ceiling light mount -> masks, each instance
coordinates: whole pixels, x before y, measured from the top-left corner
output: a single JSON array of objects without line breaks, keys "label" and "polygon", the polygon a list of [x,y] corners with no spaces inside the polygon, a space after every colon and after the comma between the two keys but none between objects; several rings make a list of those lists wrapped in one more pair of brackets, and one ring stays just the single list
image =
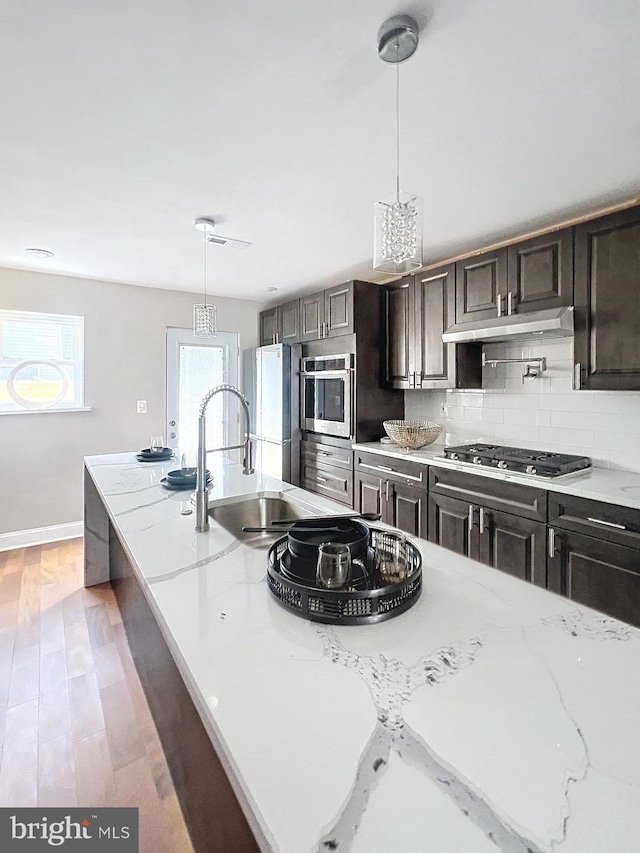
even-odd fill
[{"label": "ceiling light mount", "polygon": [[416,20],[408,15],[396,15],[386,20],[379,29],[377,39],[377,47],[379,58],[386,62],[395,64],[403,62],[412,56],[417,49],[419,38],[419,29]]},{"label": "ceiling light mount", "polygon": [[208,233],[212,233],[215,229],[215,220],[205,217],[200,217],[195,220],[194,224],[196,229],[202,232]]}]

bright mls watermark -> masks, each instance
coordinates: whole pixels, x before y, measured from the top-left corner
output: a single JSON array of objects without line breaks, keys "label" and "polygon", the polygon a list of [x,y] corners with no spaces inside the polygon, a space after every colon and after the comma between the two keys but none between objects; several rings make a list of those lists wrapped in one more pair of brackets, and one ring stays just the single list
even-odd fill
[{"label": "bright mls watermark", "polygon": [[37,853],[54,849],[93,851],[98,853],[139,853],[138,808],[70,808],[0,808],[0,851],[10,853]]}]

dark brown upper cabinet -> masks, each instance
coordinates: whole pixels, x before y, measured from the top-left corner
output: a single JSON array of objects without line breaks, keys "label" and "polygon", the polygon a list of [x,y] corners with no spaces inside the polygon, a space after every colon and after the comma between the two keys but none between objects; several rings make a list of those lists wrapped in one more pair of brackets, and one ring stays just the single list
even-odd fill
[{"label": "dark brown upper cabinet", "polygon": [[261,346],[275,343],[277,334],[277,306],[259,313],[259,337]]},{"label": "dark brown upper cabinet", "polygon": [[577,389],[600,390],[640,390],[640,207],[635,207],[578,225],[575,230],[575,338],[574,353],[575,361],[574,384]]},{"label": "dark brown upper cabinet", "polygon": [[384,301],[385,333],[387,349],[385,367],[385,382],[390,387],[398,389],[407,389],[411,387],[411,373],[412,369],[414,326],[412,310],[413,277],[391,283],[384,290]]},{"label": "dark brown upper cabinet", "polygon": [[456,315],[455,322],[460,323],[480,321],[500,316],[503,312],[503,302],[507,289],[507,248],[502,248],[456,262]]},{"label": "dark brown upper cabinet", "polygon": [[442,333],[452,324],[455,311],[455,265],[451,264],[393,283],[385,289],[385,314],[387,350],[386,382],[390,387],[408,389],[475,388],[481,387],[481,347],[476,344],[443,344]]},{"label": "dark brown upper cabinet", "polygon": [[507,252],[507,282],[506,309],[508,313],[522,313],[571,305],[573,300],[573,228],[569,228],[535,237],[509,246]]},{"label": "dark brown upper cabinet", "polygon": [[299,299],[291,301],[264,311],[260,313],[259,326],[260,346],[278,343],[296,343],[299,339],[299,320],[300,316],[299,305]]},{"label": "dark brown upper cabinet", "polygon": [[319,340],[353,333],[355,329],[354,322],[354,282],[351,281],[305,297],[300,298],[300,311],[301,325],[299,341],[303,342]]},{"label": "dark brown upper cabinet", "polygon": [[508,246],[456,262],[456,323],[483,321],[510,314],[518,314],[571,305],[573,298],[573,227],[514,243]]}]

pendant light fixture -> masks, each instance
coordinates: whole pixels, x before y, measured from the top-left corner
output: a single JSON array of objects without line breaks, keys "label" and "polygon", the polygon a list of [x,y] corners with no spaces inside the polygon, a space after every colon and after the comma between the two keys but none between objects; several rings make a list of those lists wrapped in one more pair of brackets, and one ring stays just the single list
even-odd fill
[{"label": "pendant light fixture", "polygon": [[412,56],[417,48],[419,36],[418,24],[411,16],[397,15],[386,20],[379,29],[377,49],[380,59],[396,66],[396,189],[393,195],[375,203],[374,269],[391,274],[402,274],[420,268],[422,264],[422,199],[414,194],[402,192],[400,188],[400,64]]},{"label": "pendant light fixture", "polygon": [[193,332],[194,336],[203,337],[215,337],[217,333],[216,307],[207,303],[207,247],[208,235],[215,229],[215,224],[214,220],[203,218],[197,218],[194,223],[196,228],[203,232],[203,304],[194,304],[193,309]]}]

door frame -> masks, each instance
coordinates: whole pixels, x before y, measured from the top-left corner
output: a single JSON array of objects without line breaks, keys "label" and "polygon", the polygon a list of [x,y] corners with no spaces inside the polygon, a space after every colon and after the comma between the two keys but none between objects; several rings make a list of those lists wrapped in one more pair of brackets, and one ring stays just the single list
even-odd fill
[{"label": "door frame", "polygon": [[[223,347],[225,351],[224,358],[223,382],[239,388],[239,334],[232,332],[218,332],[214,338],[206,338],[195,336],[190,328],[166,326],[165,362],[165,424],[166,446],[173,448],[178,448],[178,432],[176,428],[179,401],[178,396],[178,383],[171,374],[175,369],[175,379],[179,378],[179,347],[183,345]],[[239,443],[239,413],[237,397],[225,393],[224,406],[224,421],[226,429],[225,445]],[[193,412],[194,419],[198,417],[198,412]]]}]

